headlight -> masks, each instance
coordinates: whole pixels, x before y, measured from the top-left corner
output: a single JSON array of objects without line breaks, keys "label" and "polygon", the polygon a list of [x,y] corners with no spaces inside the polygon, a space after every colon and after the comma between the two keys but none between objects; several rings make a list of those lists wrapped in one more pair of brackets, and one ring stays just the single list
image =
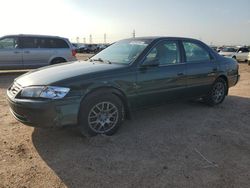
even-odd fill
[{"label": "headlight", "polygon": [[41,86],[31,86],[33,87],[28,87],[23,89],[21,93],[22,98],[23,97],[34,98],[41,98],[56,99],[60,99],[64,97],[70,90],[69,88],[60,87],[52,86],[45,86],[47,87]]},{"label": "headlight", "polygon": [[33,86],[35,87],[27,87],[22,90],[21,95],[23,97],[36,98],[40,97],[41,92],[43,91],[44,87],[37,87]]},{"label": "headlight", "polygon": [[47,88],[46,86],[40,95],[40,97],[45,98],[56,99],[60,99],[64,97],[70,90],[69,88],[59,87],[52,86],[48,86]]}]

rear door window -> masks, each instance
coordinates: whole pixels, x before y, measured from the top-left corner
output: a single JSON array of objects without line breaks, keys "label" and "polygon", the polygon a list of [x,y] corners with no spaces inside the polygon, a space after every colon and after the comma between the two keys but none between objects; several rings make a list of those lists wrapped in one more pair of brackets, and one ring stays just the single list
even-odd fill
[{"label": "rear door window", "polygon": [[209,61],[211,59],[210,56],[209,52],[200,45],[192,42],[188,42],[184,41],[183,44],[185,50],[186,60],[188,62],[192,62]]},{"label": "rear door window", "polygon": [[22,40],[22,48],[69,48],[68,44],[63,40],[61,39],[50,38],[36,37],[22,37],[21,42]]},{"label": "rear door window", "polygon": [[21,37],[21,44],[22,48],[39,48],[39,39],[34,37]]}]

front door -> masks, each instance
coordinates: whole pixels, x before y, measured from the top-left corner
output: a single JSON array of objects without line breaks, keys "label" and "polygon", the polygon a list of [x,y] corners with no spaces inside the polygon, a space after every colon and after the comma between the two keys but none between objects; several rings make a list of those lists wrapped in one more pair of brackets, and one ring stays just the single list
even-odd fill
[{"label": "front door", "polygon": [[1,39],[0,40],[0,69],[17,69],[22,68],[22,51],[19,47],[19,42],[17,37],[5,37]]},{"label": "front door", "polygon": [[178,41],[164,40],[155,45],[148,54],[145,59],[143,63],[138,67],[137,74],[137,104],[138,108],[146,106],[157,105],[181,96],[186,87],[186,82],[185,78],[186,70],[186,65],[181,62],[181,58],[179,45]]}]

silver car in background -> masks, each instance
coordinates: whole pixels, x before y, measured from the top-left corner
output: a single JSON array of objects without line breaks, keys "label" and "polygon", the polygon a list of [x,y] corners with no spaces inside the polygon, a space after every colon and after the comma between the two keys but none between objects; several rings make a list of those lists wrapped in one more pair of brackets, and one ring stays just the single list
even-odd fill
[{"label": "silver car in background", "polygon": [[9,35],[0,38],[0,70],[7,69],[25,69],[36,68],[49,65],[76,60],[76,52],[74,48],[68,39],[55,36],[35,35]]}]

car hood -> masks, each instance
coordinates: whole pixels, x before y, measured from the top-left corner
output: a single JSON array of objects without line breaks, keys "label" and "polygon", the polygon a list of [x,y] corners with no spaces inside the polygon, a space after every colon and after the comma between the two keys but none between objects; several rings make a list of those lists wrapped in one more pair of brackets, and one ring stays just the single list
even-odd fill
[{"label": "car hood", "polygon": [[96,63],[85,61],[76,61],[78,62],[73,62],[69,63],[69,62],[61,64],[49,66],[31,71],[15,79],[15,81],[23,87],[38,85],[48,85],[70,78],[80,76],[86,74],[101,72],[109,70],[121,68],[122,65],[114,64],[100,63]]}]

